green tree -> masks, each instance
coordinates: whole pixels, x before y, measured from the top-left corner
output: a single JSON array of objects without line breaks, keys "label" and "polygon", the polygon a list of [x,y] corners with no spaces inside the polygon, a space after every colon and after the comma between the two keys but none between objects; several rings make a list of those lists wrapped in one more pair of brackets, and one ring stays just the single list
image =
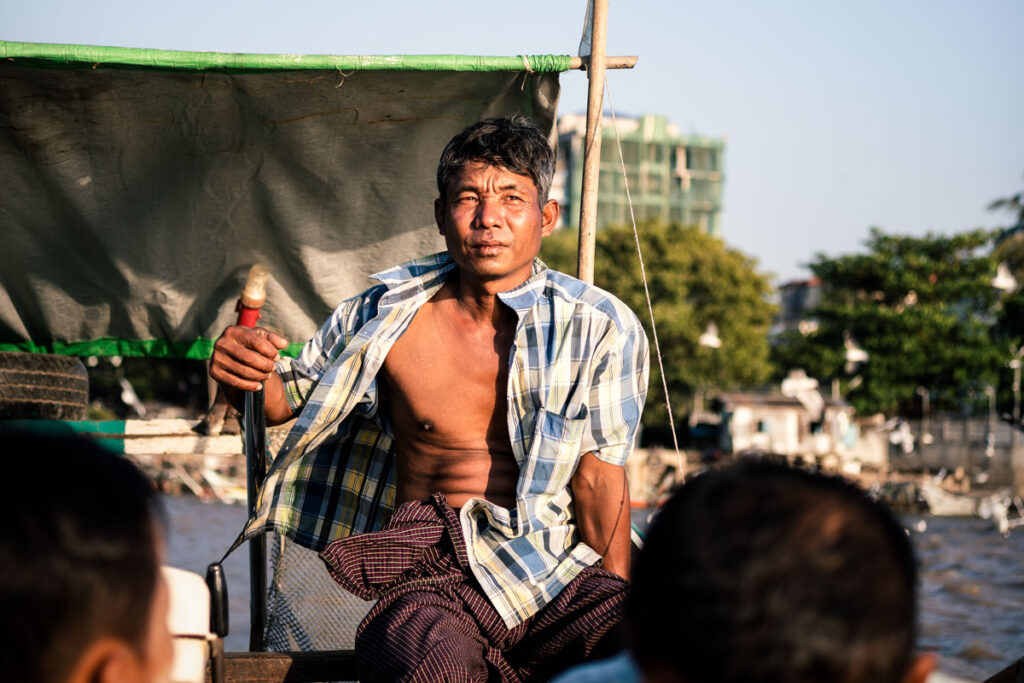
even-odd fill
[{"label": "green tree", "polygon": [[[809,267],[823,283],[822,303],[812,314],[819,324],[817,330],[805,336],[796,332],[776,341],[772,356],[781,372],[799,366],[824,384],[841,378],[845,396],[860,413],[912,413],[918,411],[917,387],[924,387],[932,395],[932,404],[937,410],[961,408],[967,400],[983,401],[985,385],[995,384],[1004,354],[993,337],[999,292],[991,286],[997,267],[988,249],[994,233],[980,230],[947,236],[931,234],[921,237],[890,235],[876,228],[866,242],[867,253],[830,258],[820,253]],[[870,355],[868,361],[847,374],[846,340],[858,345]]]},{"label": "green tree", "polygon": [[[762,384],[771,374],[767,334],[776,308],[767,300],[772,290],[768,276],[756,272],[756,260],[695,229],[649,221],[638,228],[674,418],[678,421],[690,411],[695,391],[727,390]],[[617,295],[637,313],[651,341],[651,383],[643,424],[648,427],[664,427],[668,422],[660,374],[658,369],[643,283],[632,229],[623,227],[608,227],[598,232],[595,257],[595,284]],[[544,240],[541,257],[550,267],[570,273],[576,273],[576,231],[561,230]],[[710,322],[716,323],[722,347],[715,349],[700,345],[699,340]]]}]

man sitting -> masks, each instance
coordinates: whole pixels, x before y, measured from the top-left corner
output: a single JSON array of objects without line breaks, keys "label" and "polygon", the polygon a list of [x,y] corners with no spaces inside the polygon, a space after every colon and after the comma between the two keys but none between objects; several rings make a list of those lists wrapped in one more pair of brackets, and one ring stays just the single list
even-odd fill
[{"label": "man sitting", "polygon": [[373,277],[382,283],[341,304],[294,361],[273,362],[286,341],[266,331],[229,327],[216,343],[210,371],[237,405],[240,391],[265,387],[266,413],[271,424],[298,418],[267,478],[260,511],[248,534],[272,528],[321,553],[336,580],[359,597],[379,600],[356,634],[356,656],[361,680],[543,680],[583,658],[616,652],[621,646],[619,627],[629,568],[629,500],[624,464],[632,448],[646,392],[648,352],[646,338],[634,314],[612,295],[548,268],[536,258],[542,241],[557,225],[558,203],[547,198],[554,167],[553,151],[543,133],[523,118],[487,120],[466,128],[448,143],[439,161],[434,216],[448,251],[398,266]]},{"label": "man sitting", "polygon": [[159,569],[164,545],[157,521],[156,500],[152,485],[129,461],[86,439],[5,433],[0,441],[0,469],[4,474],[4,521],[0,528],[0,627],[4,656],[0,668],[4,680],[26,683],[147,683],[167,680],[172,658],[172,643],[167,624],[168,591]]}]

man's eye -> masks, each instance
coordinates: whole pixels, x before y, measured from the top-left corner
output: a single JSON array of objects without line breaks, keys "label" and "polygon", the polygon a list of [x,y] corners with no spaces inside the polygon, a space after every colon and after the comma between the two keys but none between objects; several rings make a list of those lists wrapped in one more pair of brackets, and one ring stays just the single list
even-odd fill
[{"label": "man's eye", "polygon": [[456,203],[460,204],[475,203],[477,197],[469,195],[461,196],[456,198]]},{"label": "man's eye", "polygon": [[522,197],[521,197],[517,195],[508,195],[507,198],[509,201],[513,201],[518,202],[523,201]]}]

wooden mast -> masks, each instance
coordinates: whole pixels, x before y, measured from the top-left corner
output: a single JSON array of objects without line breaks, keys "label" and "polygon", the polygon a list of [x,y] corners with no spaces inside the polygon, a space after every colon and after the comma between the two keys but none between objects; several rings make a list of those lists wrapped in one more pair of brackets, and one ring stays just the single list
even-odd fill
[{"label": "wooden mast", "polygon": [[593,283],[595,242],[601,146],[601,129],[606,61],[607,16],[608,0],[593,0],[591,16],[592,38],[590,58],[586,68],[589,82],[586,129],[583,159],[583,172],[579,232],[577,277],[586,282]]}]

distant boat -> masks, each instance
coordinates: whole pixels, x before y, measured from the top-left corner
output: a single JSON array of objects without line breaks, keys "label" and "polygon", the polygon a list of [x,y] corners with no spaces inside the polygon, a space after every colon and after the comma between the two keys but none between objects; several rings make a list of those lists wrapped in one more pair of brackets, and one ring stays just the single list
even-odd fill
[{"label": "distant boat", "polygon": [[[1012,489],[1007,487],[989,493],[957,493],[946,490],[933,480],[925,480],[919,484],[919,491],[927,504],[931,514],[941,516],[977,516],[983,519],[992,519],[999,532],[1005,536],[1014,528],[1024,525],[1024,507],[1019,497],[1012,494]],[[1011,507],[1017,515],[1014,519],[1010,519]]]}]

